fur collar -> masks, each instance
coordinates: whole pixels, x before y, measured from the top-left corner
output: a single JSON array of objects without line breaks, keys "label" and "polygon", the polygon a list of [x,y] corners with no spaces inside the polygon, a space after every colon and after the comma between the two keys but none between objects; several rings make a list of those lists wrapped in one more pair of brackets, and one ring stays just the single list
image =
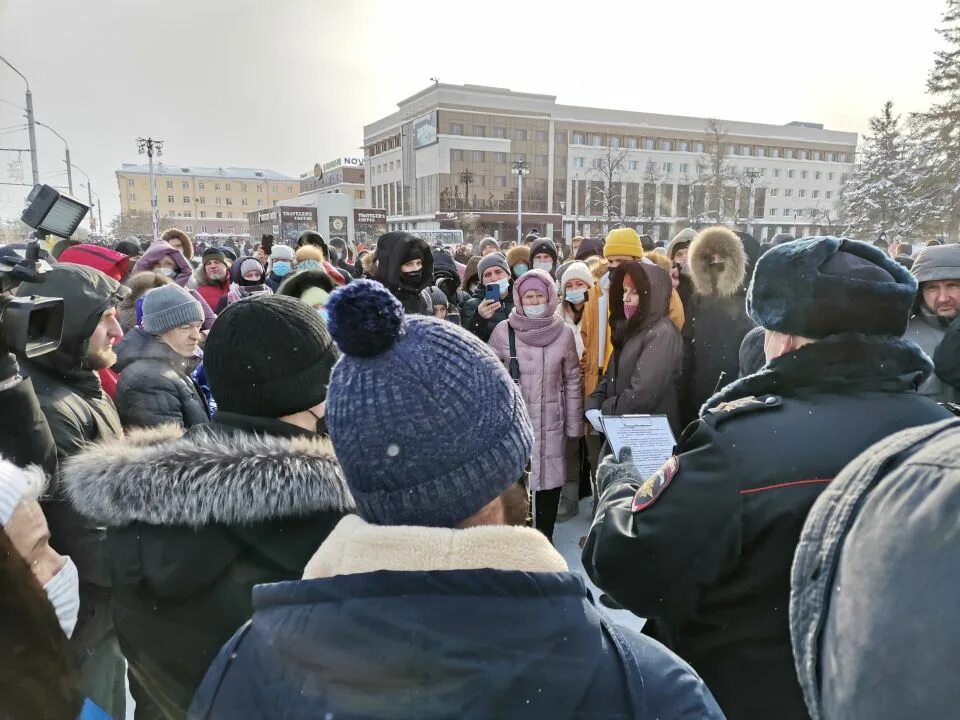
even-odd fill
[{"label": "fur collar", "polygon": [[541,533],[530,528],[501,526],[485,526],[462,529],[433,528],[414,526],[381,526],[369,524],[356,515],[346,515],[329,535],[308,563],[303,576],[305,580],[379,571],[435,571],[487,569],[548,573],[569,571],[566,562]]},{"label": "fur collar", "polygon": [[848,395],[864,392],[913,392],[932,374],[932,364],[916,344],[901,338],[855,334],[841,334],[828,337],[773,360],[756,373],[735,381],[708,400],[702,410],[707,410],[724,402],[750,396],[773,394],[793,397],[815,393],[834,393]]},{"label": "fur collar", "polygon": [[[689,247],[688,264],[692,281],[697,292],[702,295],[730,296],[742,290],[746,273],[747,258],[742,241],[732,232],[723,227],[707,228],[700,233]],[[720,258],[722,265],[711,264],[715,256]]]},{"label": "fur collar", "polygon": [[330,510],[346,513],[355,507],[329,441],[318,436],[287,438],[230,430],[214,425],[195,426],[186,432],[177,425],[131,431],[121,440],[99,443],[70,458],[63,467],[63,480],[73,504],[80,513],[106,526],[120,526],[135,522],[199,527],[211,523],[242,525]]}]

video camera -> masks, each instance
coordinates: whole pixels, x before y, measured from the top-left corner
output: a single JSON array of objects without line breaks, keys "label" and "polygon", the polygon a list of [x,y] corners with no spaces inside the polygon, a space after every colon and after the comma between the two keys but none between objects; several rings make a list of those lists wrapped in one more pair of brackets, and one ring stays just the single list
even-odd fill
[{"label": "video camera", "polygon": [[36,185],[28,197],[28,205],[20,216],[23,222],[35,230],[27,244],[24,257],[14,254],[0,255],[0,328],[7,349],[28,358],[39,356],[56,350],[61,342],[64,314],[63,299],[37,296],[21,297],[10,296],[22,282],[41,283],[51,267],[41,256],[40,240],[48,233],[67,238],[73,234],[88,211],[89,207],[47,185]]}]

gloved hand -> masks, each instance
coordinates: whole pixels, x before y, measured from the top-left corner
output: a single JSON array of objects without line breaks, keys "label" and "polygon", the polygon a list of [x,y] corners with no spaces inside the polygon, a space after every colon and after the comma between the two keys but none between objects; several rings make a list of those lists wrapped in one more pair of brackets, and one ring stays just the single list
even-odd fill
[{"label": "gloved hand", "polygon": [[601,420],[602,414],[600,410],[596,409],[592,409],[585,412],[585,417],[599,434],[603,432]]},{"label": "gloved hand", "polygon": [[632,450],[625,446],[621,451],[619,461],[612,454],[605,457],[601,462],[597,471],[597,485],[601,496],[606,489],[612,485],[623,482],[641,483],[646,478],[642,478],[632,460]]},{"label": "gloved hand", "polygon": [[15,378],[19,373],[19,367],[15,355],[7,351],[5,343],[0,339],[0,385],[7,383]]}]

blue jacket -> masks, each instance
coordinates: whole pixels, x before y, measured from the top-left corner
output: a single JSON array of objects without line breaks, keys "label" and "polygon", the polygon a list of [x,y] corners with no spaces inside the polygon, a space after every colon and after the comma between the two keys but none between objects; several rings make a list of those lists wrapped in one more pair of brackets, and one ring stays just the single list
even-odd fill
[{"label": "blue jacket", "polygon": [[189,718],[335,718],[341,720],[361,718],[483,718],[647,718],[661,720],[724,718],[708,690],[691,668],[655,641],[609,624],[599,613],[582,580],[571,573],[535,573],[484,569],[420,572],[381,571],[259,586],[253,590],[254,616],[220,652],[194,699]]},{"label": "blue jacket", "polygon": [[804,698],[813,720],[890,720],[958,717],[960,690],[954,673],[960,630],[956,617],[960,555],[957,551],[957,520],[960,498],[960,420],[954,419],[901,431],[872,446],[851,463],[816,500],[805,524],[793,566],[790,620],[796,665]]}]

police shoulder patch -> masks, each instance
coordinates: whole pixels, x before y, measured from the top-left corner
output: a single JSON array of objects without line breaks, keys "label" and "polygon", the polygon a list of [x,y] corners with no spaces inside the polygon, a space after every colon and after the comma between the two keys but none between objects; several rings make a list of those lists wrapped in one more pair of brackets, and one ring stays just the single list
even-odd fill
[{"label": "police shoulder patch", "polygon": [[642,483],[634,497],[632,507],[632,512],[641,512],[650,506],[655,502],[670,483],[679,469],[679,459],[675,454],[650,477]]},{"label": "police shoulder patch", "polygon": [[720,403],[704,412],[703,419],[711,421],[715,425],[724,420],[743,414],[764,410],[771,410],[782,406],[782,398],[776,395],[765,395],[760,397],[754,396],[748,396]]}]

